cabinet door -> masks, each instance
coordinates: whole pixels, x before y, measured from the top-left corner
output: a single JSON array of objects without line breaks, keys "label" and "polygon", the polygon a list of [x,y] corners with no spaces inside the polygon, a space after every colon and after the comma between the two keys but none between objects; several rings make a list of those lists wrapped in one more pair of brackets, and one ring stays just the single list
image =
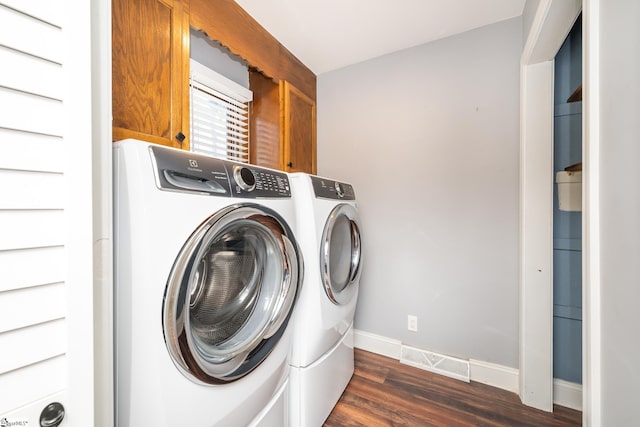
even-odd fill
[{"label": "cabinet door", "polygon": [[250,70],[249,74],[250,88],[253,93],[253,100],[250,115],[250,163],[257,165],[274,169],[283,169],[281,144],[280,93],[278,83],[256,70]]},{"label": "cabinet door", "polygon": [[288,172],[299,172],[316,173],[316,103],[288,82],[284,81],[281,85],[282,132],[283,169]]},{"label": "cabinet door", "polygon": [[183,45],[189,41],[188,3],[181,0],[112,0],[112,68],[113,90],[113,139],[136,138],[156,143],[188,149],[189,116],[188,111],[188,67],[189,56],[188,45]]}]

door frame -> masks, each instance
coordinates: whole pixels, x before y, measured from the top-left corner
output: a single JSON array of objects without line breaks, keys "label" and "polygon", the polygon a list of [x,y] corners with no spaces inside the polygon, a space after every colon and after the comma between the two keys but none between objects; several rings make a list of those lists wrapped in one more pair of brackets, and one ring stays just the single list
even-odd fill
[{"label": "door frame", "polygon": [[70,7],[75,13],[66,15],[65,40],[69,54],[67,61],[68,67],[65,118],[65,144],[67,200],[68,242],[66,246],[68,267],[67,287],[68,319],[68,366],[73,368],[68,370],[68,422],[74,425],[92,425],[98,427],[114,426],[114,383],[112,237],[112,167],[111,12],[111,0],[73,0]]},{"label": "door frame", "polygon": [[[530,31],[524,45],[521,61],[520,113],[521,117],[520,146],[520,327],[519,394],[523,403],[547,411],[553,411],[553,264],[552,259],[553,235],[553,155],[554,59],[582,8],[582,0],[539,0]],[[582,245],[589,245],[587,236]]]},{"label": "door frame", "polygon": [[111,18],[112,0],[91,0],[91,56],[92,110],[93,210],[93,247],[94,251],[93,290],[94,369],[93,422],[95,427],[112,427],[115,422],[114,387],[113,300],[113,232],[112,143],[113,139],[112,130],[112,22]]}]

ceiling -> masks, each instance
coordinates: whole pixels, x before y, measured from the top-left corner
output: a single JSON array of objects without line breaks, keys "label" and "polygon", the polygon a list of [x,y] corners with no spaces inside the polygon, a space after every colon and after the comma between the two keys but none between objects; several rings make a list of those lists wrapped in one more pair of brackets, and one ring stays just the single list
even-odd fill
[{"label": "ceiling", "polygon": [[422,44],[521,15],[524,7],[525,0],[284,0],[234,0],[282,44],[317,75],[393,52]]}]

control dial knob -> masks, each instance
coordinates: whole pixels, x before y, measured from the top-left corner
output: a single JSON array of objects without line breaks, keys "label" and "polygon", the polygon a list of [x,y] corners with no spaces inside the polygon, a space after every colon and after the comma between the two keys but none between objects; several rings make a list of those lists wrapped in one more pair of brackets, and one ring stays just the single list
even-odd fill
[{"label": "control dial knob", "polygon": [[254,175],[249,168],[240,166],[236,166],[233,173],[234,179],[238,186],[242,189],[249,192],[254,190],[256,185],[256,180]]},{"label": "control dial knob", "polygon": [[335,182],[334,188],[335,186],[336,193],[340,199],[341,198],[344,197],[344,191],[340,183],[339,182]]}]

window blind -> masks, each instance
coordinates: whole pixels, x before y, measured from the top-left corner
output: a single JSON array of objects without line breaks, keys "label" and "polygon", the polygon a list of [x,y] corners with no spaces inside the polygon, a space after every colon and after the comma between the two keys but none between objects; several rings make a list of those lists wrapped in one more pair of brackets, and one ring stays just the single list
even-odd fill
[{"label": "window blind", "polygon": [[201,64],[191,59],[190,87],[191,107],[191,151],[205,154],[215,157],[245,163],[249,163],[249,105],[252,99],[252,92]]}]

